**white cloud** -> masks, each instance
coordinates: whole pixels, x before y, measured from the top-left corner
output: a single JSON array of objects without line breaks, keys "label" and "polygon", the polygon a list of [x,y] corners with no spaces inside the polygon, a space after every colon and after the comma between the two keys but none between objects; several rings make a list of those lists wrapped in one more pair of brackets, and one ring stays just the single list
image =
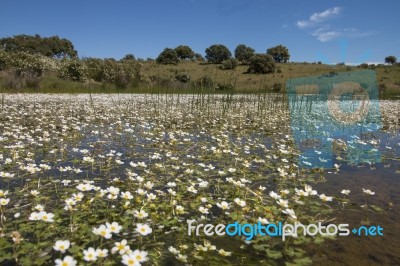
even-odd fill
[{"label": "white cloud", "polygon": [[302,20],[303,21],[297,21],[296,24],[299,28],[304,28],[309,26],[310,24],[310,22]]},{"label": "white cloud", "polygon": [[310,16],[310,21],[317,22],[321,22],[331,18],[335,17],[340,14],[341,10],[341,8],[339,7],[333,7],[335,8],[330,8],[320,13],[314,13],[314,14]]},{"label": "white cloud", "polygon": [[311,35],[317,38],[318,41],[323,42],[327,42],[336,39],[340,37],[353,38],[359,38],[369,36],[373,34],[372,32],[362,32],[355,28],[333,29],[328,25],[324,22],[331,19],[335,18],[341,14],[342,8],[340,7],[335,7],[324,10],[326,11],[313,13],[307,20],[300,20],[295,23],[298,28],[303,29],[309,28],[313,29],[317,29],[310,33]]},{"label": "white cloud", "polygon": [[310,35],[317,37],[317,41],[318,40],[322,42],[327,42],[331,40],[335,39],[341,36],[342,36],[342,32],[334,30],[330,30],[326,28],[319,28],[314,32]]},{"label": "white cloud", "polygon": [[319,23],[335,17],[339,15],[341,11],[341,7],[333,7],[319,13],[315,13],[310,16],[308,20],[300,20],[296,22],[296,26],[302,29],[308,27],[317,25]]}]

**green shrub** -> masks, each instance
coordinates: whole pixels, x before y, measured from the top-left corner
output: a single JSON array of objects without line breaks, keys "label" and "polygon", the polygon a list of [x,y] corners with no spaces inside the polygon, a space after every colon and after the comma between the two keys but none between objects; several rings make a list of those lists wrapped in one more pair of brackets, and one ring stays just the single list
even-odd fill
[{"label": "green shrub", "polygon": [[196,79],[195,85],[202,88],[210,88],[214,87],[214,82],[212,78],[208,75],[204,75],[206,76],[203,76],[197,80]]},{"label": "green shrub", "polygon": [[232,90],[234,89],[234,85],[231,83],[218,83],[217,88],[216,86],[216,90]]},{"label": "green shrub", "polygon": [[9,54],[1,50],[0,51],[0,71],[8,69],[10,65],[10,58]]},{"label": "green shrub", "polygon": [[273,73],[275,70],[276,65],[275,61],[272,57],[272,56],[265,54],[255,54],[251,59],[249,64],[248,73]]},{"label": "green shrub", "polygon": [[230,58],[226,60],[225,59],[222,63],[222,66],[220,66],[220,69],[227,70],[234,70],[237,66],[238,64],[238,60],[234,58]]},{"label": "green shrub", "polygon": [[186,83],[190,82],[191,78],[191,77],[188,73],[182,72],[184,73],[179,73],[175,75],[175,80],[180,81],[178,82]]},{"label": "green shrub", "polygon": [[88,75],[86,65],[81,61],[74,59],[64,59],[61,64],[61,66],[57,75],[61,78],[70,80],[80,82],[86,81]]},{"label": "green shrub", "polygon": [[40,77],[43,73],[44,71],[48,69],[48,65],[47,67],[44,61],[43,61],[39,55],[32,55],[24,52],[20,52],[18,53],[10,53],[10,60],[9,69],[14,70],[17,75],[18,76],[22,77],[27,76],[33,76]]}]

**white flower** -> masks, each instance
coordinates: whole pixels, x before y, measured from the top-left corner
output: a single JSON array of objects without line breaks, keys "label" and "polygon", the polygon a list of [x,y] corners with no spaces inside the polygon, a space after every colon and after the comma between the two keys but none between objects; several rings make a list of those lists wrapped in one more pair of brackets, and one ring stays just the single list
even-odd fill
[{"label": "white flower", "polygon": [[332,201],[332,197],[329,197],[324,194],[322,194],[320,195],[319,196],[322,201]]},{"label": "white flower", "polygon": [[8,196],[9,191],[6,191],[0,190],[0,197],[6,197],[7,194]]},{"label": "white flower", "polygon": [[91,184],[85,183],[86,184],[80,183],[82,184],[79,184],[76,188],[81,191],[88,191],[92,190],[93,186]]},{"label": "white flower", "polygon": [[225,251],[224,249],[220,249],[218,252],[220,255],[225,256],[231,256],[232,252]]},{"label": "white flower", "polygon": [[340,192],[345,195],[349,195],[350,191],[351,190],[346,190],[344,189]]},{"label": "white flower", "polygon": [[376,193],[371,191],[372,190],[366,189],[363,188],[363,192],[369,195],[373,195]]},{"label": "white flower", "polygon": [[281,195],[282,194],[286,194],[286,195],[290,193],[291,192],[287,189],[283,190],[280,190]]},{"label": "white flower", "polygon": [[122,256],[122,264],[130,266],[139,266],[141,265],[140,262],[137,261],[133,255],[133,253],[129,253],[131,254],[126,254]]},{"label": "white flower", "polygon": [[246,206],[246,202],[245,201],[238,198],[235,198],[234,201],[235,203],[242,207],[245,207]]},{"label": "white flower", "polygon": [[175,248],[176,247],[171,246],[168,248],[169,252],[170,252],[175,255],[179,254],[181,252]]},{"label": "white flower", "polygon": [[265,218],[258,217],[258,221],[262,224],[267,225],[265,224],[269,224],[269,221]]},{"label": "white flower", "polygon": [[305,191],[307,192],[311,195],[317,195],[317,191],[312,189],[312,187],[308,185],[305,185]]},{"label": "white flower", "polygon": [[120,242],[115,242],[115,246],[111,249],[111,253],[114,254],[117,252],[119,252],[120,255],[128,253],[129,250],[130,252],[130,247],[131,246],[127,245],[127,241],[128,240],[124,239]]},{"label": "white flower", "polygon": [[168,181],[167,186],[172,187],[176,187],[176,183],[174,182],[169,182]]},{"label": "white flower", "polygon": [[106,239],[110,239],[112,236],[110,228],[108,228],[104,225],[101,225],[97,228],[93,228],[92,232],[97,235],[99,235],[105,238]]},{"label": "white flower", "polygon": [[93,163],[94,161],[94,159],[90,157],[86,156],[84,157],[83,158],[83,162]]},{"label": "white flower", "polygon": [[281,196],[276,193],[277,192],[272,191],[268,194],[274,199],[277,200],[281,198]]},{"label": "white flower", "polygon": [[226,210],[230,208],[230,204],[225,201],[223,201],[220,203],[215,204],[220,208],[224,210]]},{"label": "white flower", "polygon": [[146,251],[136,250],[134,252],[133,250],[132,256],[139,262],[144,262],[148,260],[147,255],[149,254]]},{"label": "white flower", "polygon": [[32,212],[29,217],[29,220],[34,221],[40,220],[41,219],[38,212]]},{"label": "white flower", "polygon": [[35,210],[40,211],[44,211],[44,207],[40,204],[37,204],[34,208]]},{"label": "white flower", "polygon": [[278,201],[277,199],[277,204],[284,208],[287,208],[288,206],[288,200],[279,199]]},{"label": "white flower", "polygon": [[0,205],[3,206],[7,205],[9,203],[10,199],[8,198],[0,198]]},{"label": "white flower", "polygon": [[191,192],[195,194],[197,193],[197,190],[192,186],[191,186],[187,188],[187,191]]},{"label": "white flower", "polygon": [[84,258],[85,261],[96,261],[98,256],[96,250],[93,248],[91,247],[86,250],[83,250]]},{"label": "white flower", "polygon": [[156,199],[156,195],[152,193],[148,193],[150,194],[147,194],[147,198],[150,202],[151,201]]},{"label": "white flower", "polygon": [[40,211],[42,212],[38,212],[40,213],[38,214],[41,220],[45,222],[54,222],[54,214],[52,213],[48,213],[44,211]]},{"label": "white flower", "polygon": [[35,197],[40,194],[40,192],[36,190],[31,190],[30,194],[33,196],[35,196]]},{"label": "white flower", "polygon": [[184,207],[180,205],[177,205],[175,208],[177,214],[184,214],[185,210],[184,212]]},{"label": "white flower", "polygon": [[59,251],[62,253],[66,253],[65,252],[70,246],[70,241],[68,240],[57,240],[55,243],[55,245],[53,247],[54,250]]},{"label": "white flower", "polygon": [[200,206],[199,209],[200,212],[204,214],[208,214],[209,212],[208,208],[206,208],[202,206]]},{"label": "white flower", "polygon": [[97,256],[101,258],[104,258],[108,256],[108,251],[107,249],[103,249],[97,248],[96,251]]},{"label": "white flower", "polygon": [[59,259],[56,259],[55,261],[55,265],[58,266],[76,266],[78,261],[74,260],[74,258],[70,256],[65,256],[63,260]]},{"label": "white flower", "polygon": [[297,216],[296,216],[294,211],[291,209],[284,209],[286,210],[282,210],[282,212],[290,216],[292,219],[297,220]]},{"label": "white flower", "polygon": [[122,226],[120,226],[118,222],[112,222],[111,224],[107,222],[106,225],[107,229],[109,229],[111,233],[118,234],[122,230]]},{"label": "white flower", "polygon": [[144,224],[139,224],[141,223],[137,224],[136,231],[137,232],[144,236],[149,234],[152,233],[152,229],[148,226],[150,225]]},{"label": "white flower", "polygon": [[143,219],[147,217],[148,217],[148,213],[143,210],[137,211],[138,210],[134,210],[134,215],[136,218]]},{"label": "white flower", "polygon": [[131,192],[127,191],[128,192],[122,192],[121,195],[122,198],[128,200],[133,199],[133,194],[132,196]]}]

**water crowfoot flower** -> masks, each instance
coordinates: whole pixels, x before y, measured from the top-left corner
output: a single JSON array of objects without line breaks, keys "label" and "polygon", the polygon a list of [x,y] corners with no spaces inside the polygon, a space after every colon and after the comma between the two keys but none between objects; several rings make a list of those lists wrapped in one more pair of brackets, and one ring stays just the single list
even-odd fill
[{"label": "water crowfoot flower", "polygon": [[375,192],[372,191],[368,189],[364,189],[363,187],[363,193],[365,193],[369,195],[375,195]]},{"label": "water crowfoot flower", "polygon": [[74,260],[74,258],[70,256],[65,256],[67,257],[63,257],[65,258],[61,260],[62,259],[56,259],[55,261],[55,265],[58,266],[76,266],[78,261]]},{"label": "water crowfoot flower", "polygon": [[111,233],[118,234],[122,230],[122,226],[121,226],[116,222],[112,222],[111,224],[107,222],[106,225],[107,229],[109,229]]},{"label": "water crowfoot flower", "polygon": [[323,194],[319,195],[319,196],[321,200],[326,202],[327,201],[332,201],[332,197],[329,197],[324,194]]},{"label": "water crowfoot flower", "polygon": [[136,232],[137,232],[142,235],[145,236],[153,232],[152,231],[152,230],[149,225],[145,224],[143,224],[139,223],[138,225],[137,223]]},{"label": "water crowfoot flower", "polygon": [[0,198],[0,205],[3,206],[7,205],[9,203],[10,199],[8,198]]},{"label": "water crowfoot flower", "polygon": [[55,245],[53,247],[54,250],[59,251],[62,253],[65,253],[68,248],[69,250],[70,245],[70,241],[68,240],[57,240],[55,243]]},{"label": "water crowfoot flower", "polygon": [[111,249],[111,253],[114,254],[117,252],[121,255],[128,253],[130,251],[130,247],[131,246],[127,245],[127,241],[128,240],[124,239],[120,242],[115,242],[114,244],[116,245]]},{"label": "water crowfoot flower", "polygon": [[99,235],[105,238],[106,239],[110,239],[112,236],[110,228],[109,228],[104,225],[101,225],[97,228],[93,228],[92,232],[97,235]]},{"label": "water crowfoot flower", "polygon": [[349,195],[350,191],[351,190],[347,190],[343,189],[341,192],[341,194],[348,195]]},{"label": "water crowfoot flower", "polygon": [[83,250],[84,258],[85,261],[96,261],[98,256],[98,255],[95,249],[91,247],[86,250]]},{"label": "water crowfoot flower", "polygon": [[96,251],[98,257],[100,258],[104,258],[108,256],[108,251],[107,249],[103,249],[97,248]]}]

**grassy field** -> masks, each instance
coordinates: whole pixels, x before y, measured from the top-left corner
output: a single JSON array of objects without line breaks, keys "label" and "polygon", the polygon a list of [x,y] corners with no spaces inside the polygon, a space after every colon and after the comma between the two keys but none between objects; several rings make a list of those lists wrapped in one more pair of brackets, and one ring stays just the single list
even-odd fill
[{"label": "grassy field", "polygon": [[[144,82],[132,85],[131,84],[125,88],[117,88],[114,84],[100,83],[90,81],[83,83],[69,81],[60,79],[50,73],[46,74],[39,80],[37,86],[28,88],[22,84],[19,89],[10,89],[10,82],[6,82],[4,76],[0,76],[0,89],[4,92],[31,92],[54,93],[85,93],[89,92],[98,93],[174,93],[220,92],[225,89],[226,90],[241,93],[278,92],[284,92],[286,82],[292,78],[323,75],[349,71],[354,71],[364,69],[357,66],[331,65],[304,63],[292,63],[278,64],[275,73],[267,74],[250,74],[246,73],[247,69],[246,65],[240,65],[234,70],[224,70],[220,69],[221,65],[192,62],[182,62],[177,65],[163,65],[147,61],[142,63],[141,72],[145,78]],[[385,96],[391,96],[400,95],[400,66],[379,66],[375,68],[378,82],[381,93]],[[191,80],[185,83],[176,80],[176,76],[182,74],[188,74]],[[204,86],[200,79],[206,79],[212,83]],[[12,80],[14,83],[19,81]]]}]

